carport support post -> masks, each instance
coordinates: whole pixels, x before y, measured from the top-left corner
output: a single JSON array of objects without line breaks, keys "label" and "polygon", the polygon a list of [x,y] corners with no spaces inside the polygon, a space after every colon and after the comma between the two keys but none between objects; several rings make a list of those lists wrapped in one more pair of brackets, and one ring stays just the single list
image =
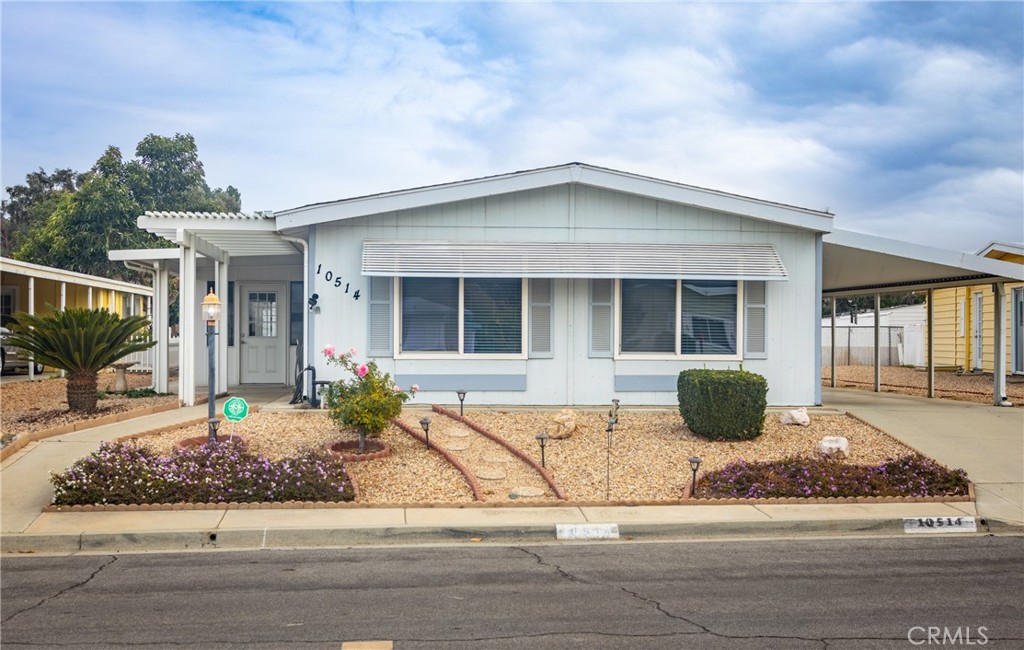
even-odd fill
[{"label": "carport support post", "polygon": [[1006,351],[1004,329],[1005,305],[1005,285],[1001,281],[992,284],[994,298],[993,327],[993,400],[994,406],[1003,406],[1006,391],[1005,378],[1005,365]]},{"label": "carport support post", "polygon": [[837,385],[836,356],[836,312],[837,302],[834,296],[831,300],[831,329],[830,333],[831,339],[831,348],[830,355],[831,371],[830,386],[834,389]]},{"label": "carport support post", "polygon": [[934,373],[935,366],[934,361],[934,312],[933,289],[929,288],[927,292],[926,316],[927,342],[927,397],[931,398],[935,398]]},{"label": "carport support post", "polygon": [[874,337],[874,392],[880,392],[881,378],[880,341],[880,298],[881,294],[876,292],[874,295],[874,323],[873,327]]}]

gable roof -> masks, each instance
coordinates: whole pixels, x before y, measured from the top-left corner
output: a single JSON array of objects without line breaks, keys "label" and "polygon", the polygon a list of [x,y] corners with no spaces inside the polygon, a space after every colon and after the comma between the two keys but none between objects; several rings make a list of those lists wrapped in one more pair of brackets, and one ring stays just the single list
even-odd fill
[{"label": "gable roof", "polygon": [[498,175],[313,204],[276,212],[279,231],[287,229],[445,203],[478,199],[496,195],[575,183],[662,200],[820,232],[829,232],[832,227],[832,214],[728,193],[580,163],[567,164]]}]

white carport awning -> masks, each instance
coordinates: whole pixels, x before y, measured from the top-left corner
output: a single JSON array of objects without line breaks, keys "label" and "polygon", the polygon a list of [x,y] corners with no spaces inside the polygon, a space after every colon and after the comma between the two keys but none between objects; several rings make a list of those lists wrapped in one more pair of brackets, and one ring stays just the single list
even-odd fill
[{"label": "white carport awning", "polygon": [[366,276],[415,277],[496,277],[705,279],[710,280],[786,280],[787,272],[774,246],[770,244],[725,244],[669,243],[660,244],[553,242],[376,241],[368,239],[363,246],[362,271]]},{"label": "white carport awning", "polygon": [[1024,269],[1021,265],[987,258],[976,255],[945,250],[843,230],[836,230],[823,236],[822,292],[829,296],[864,294],[882,291],[904,291],[1005,281],[1024,281]]},{"label": "white carport awning", "polygon": [[276,228],[276,222],[272,215],[232,213],[157,212],[149,211],[137,219],[138,227],[179,245],[186,244],[194,247],[199,254],[217,259],[223,259],[225,253],[233,258],[244,257],[290,255],[302,252],[295,245],[281,237]]}]

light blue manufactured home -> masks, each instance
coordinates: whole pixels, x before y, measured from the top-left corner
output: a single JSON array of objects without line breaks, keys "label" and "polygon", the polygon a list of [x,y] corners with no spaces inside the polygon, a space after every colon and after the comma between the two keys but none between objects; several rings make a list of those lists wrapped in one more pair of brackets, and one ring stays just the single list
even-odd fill
[{"label": "light blue manufactured home", "polygon": [[182,363],[180,380],[184,402],[206,374],[205,350],[200,349],[198,303],[208,287],[215,288],[228,310],[217,346],[218,391],[242,383],[292,384],[297,369],[313,364],[319,379],[337,379],[340,369],[326,365],[320,351],[329,344],[375,361],[404,387],[420,385],[419,401],[452,403],[455,390],[469,390],[473,404],[596,405],[616,398],[633,405],[675,405],[677,373],[688,368],[746,368],[768,378],[770,405],[820,404],[820,315],[825,239],[833,229],[830,214],[577,163],[248,215],[234,214],[149,213],[139,218],[139,226],[175,242],[179,248],[160,251],[112,251],[111,258],[153,266],[155,292],[175,268],[181,275]]}]

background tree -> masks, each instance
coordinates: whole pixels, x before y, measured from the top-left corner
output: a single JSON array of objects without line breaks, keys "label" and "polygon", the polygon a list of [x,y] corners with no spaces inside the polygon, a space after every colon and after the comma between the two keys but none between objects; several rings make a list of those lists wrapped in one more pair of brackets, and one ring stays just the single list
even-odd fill
[{"label": "background tree", "polygon": [[147,281],[119,263],[109,262],[107,252],[112,249],[161,247],[172,244],[136,228],[136,218],[147,210],[238,212],[241,208],[241,195],[235,187],[209,189],[194,138],[191,134],[176,134],[172,138],[151,134],[138,143],[134,158],[125,162],[118,147],[110,146],[86,174],[77,174],[69,170],[57,170],[50,176],[42,169],[27,176],[26,184],[6,188],[11,199],[4,202],[4,254],[20,260],[127,281]]},{"label": "background tree", "polygon": [[31,353],[35,361],[67,372],[67,399],[70,411],[89,412],[96,410],[98,372],[130,354],[145,350],[155,345],[149,334],[150,321],[141,316],[128,316],[124,318],[102,309],[71,308],[60,311],[48,304],[48,313],[43,316],[32,315],[22,312],[16,313],[8,326],[12,333],[5,337],[5,344],[19,347]]}]

